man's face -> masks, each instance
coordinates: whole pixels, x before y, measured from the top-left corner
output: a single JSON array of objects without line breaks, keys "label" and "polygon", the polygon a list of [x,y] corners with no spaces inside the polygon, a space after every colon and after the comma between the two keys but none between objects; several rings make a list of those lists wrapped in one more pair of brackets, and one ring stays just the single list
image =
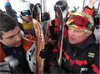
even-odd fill
[{"label": "man's face", "polygon": [[73,27],[69,27],[68,31],[69,41],[71,44],[76,44],[80,43],[86,39],[89,35],[90,34],[86,34],[86,33],[79,30]]},{"label": "man's face", "polygon": [[11,30],[7,32],[1,32],[3,33],[2,38],[1,40],[0,38],[0,42],[10,48],[11,47],[17,47],[21,45],[21,39],[22,37],[21,36],[20,29],[17,25],[14,30]]}]

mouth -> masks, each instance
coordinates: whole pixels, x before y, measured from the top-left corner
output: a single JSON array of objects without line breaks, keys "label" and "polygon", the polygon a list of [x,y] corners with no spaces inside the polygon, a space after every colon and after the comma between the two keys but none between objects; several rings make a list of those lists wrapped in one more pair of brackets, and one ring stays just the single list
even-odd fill
[{"label": "mouth", "polygon": [[74,38],[70,37],[69,36],[69,40],[72,41],[74,40]]},{"label": "mouth", "polygon": [[20,41],[16,43],[16,45],[20,45],[21,43],[21,41]]}]

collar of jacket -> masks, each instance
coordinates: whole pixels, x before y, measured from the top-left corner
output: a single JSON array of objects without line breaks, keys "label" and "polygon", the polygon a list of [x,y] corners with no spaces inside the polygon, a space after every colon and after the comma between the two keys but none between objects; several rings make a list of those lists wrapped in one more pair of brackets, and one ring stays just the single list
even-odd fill
[{"label": "collar of jacket", "polygon": [[77,52],[76,55],[80,54],[87,50],[87,47],[92,44],[96,42],[95,41],[94,38],[90,35],[89,37],[84,43],[80,44],[75,44],[73,48],[73,45],[71,43],[70,45],[72,49],[72,51],[76,51]]}]

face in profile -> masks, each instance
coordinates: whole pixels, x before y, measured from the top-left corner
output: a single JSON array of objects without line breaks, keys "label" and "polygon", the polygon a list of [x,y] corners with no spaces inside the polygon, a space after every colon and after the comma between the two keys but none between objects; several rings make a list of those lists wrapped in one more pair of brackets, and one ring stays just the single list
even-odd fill
[{"label": "face in profile", "polygon": [[0,42],[10,48],[11,47],[17,47],[21,45],[21,39],[22,37],[21,36],[20,29],[17,25],[14,29],[7,32],[1,32],[3,33],[2,38],[1,40],[0,38]]}]

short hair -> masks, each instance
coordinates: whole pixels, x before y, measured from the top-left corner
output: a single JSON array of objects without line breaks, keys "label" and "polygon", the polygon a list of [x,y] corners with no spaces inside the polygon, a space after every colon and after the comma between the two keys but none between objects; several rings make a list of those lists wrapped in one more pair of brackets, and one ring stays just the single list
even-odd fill
[{"label": "short hair", "polygon": [[0,12],[0,39],[2,39],[2,37],[3,33],[1,32],[7,32],[14,29],[17,25],[18,27],[18,22],[12,17],[10,15],[6,14]]}]

